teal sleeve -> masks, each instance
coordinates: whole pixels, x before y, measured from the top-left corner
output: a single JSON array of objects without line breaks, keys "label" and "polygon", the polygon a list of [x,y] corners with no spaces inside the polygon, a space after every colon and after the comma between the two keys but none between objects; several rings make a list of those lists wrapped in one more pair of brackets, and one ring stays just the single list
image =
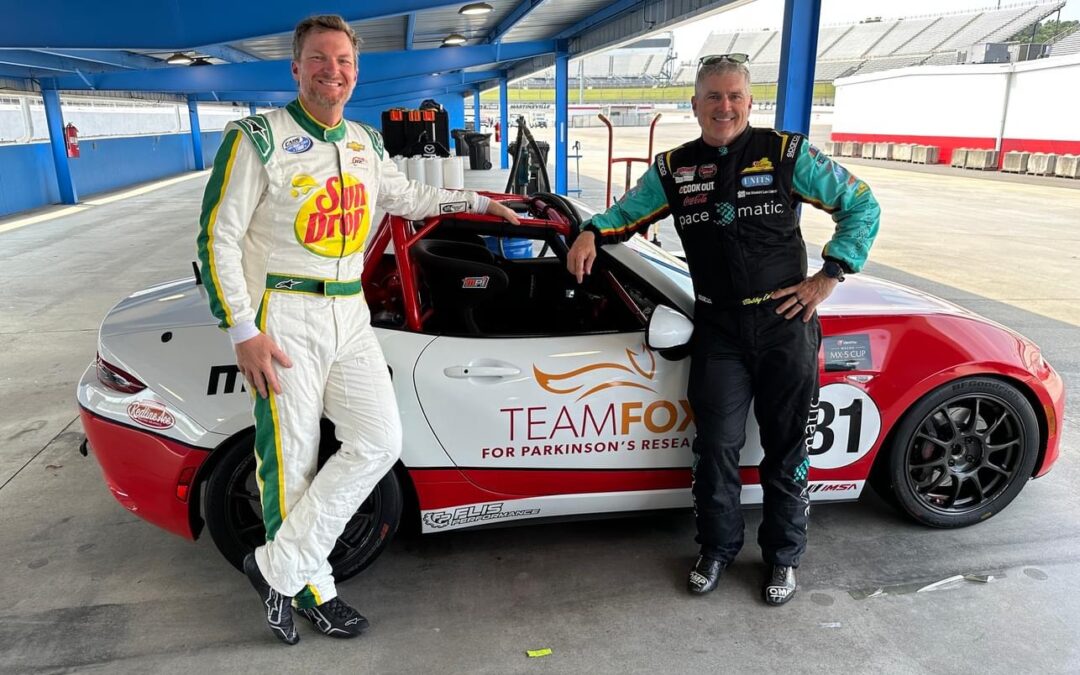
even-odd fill
[{"label": "teal sleeve", "polygon": [[598,234],[597,244],[608,244],[626,240],[636,232],[667,216],[670,210],[655,162],[653,163],[634,187],[602,214],[598,214],[583,224],[583,229],[590,229]]},{"label": "teal sleeve", "polygon": [[823,249],[822,255],[843,262],[853,272],[859,272],[865,263],[879,228],[880,208],[868,185],[813,146],[805,138],[800,145],[794,169],[793,186],[796,197],[831,214],[836,225],[833,236]]}]

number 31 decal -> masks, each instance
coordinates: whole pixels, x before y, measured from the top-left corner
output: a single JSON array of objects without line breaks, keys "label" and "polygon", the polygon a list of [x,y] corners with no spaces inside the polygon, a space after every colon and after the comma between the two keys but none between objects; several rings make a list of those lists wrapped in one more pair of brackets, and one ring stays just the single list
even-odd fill
[{"label": "number 31 decal", "polygon": [[821,388],[816,410],[811,410],[809,425],[816,425],[815,433],[807,438],[807,443],[811,466],[815,468],[828,469],[850,465],[865,456],[874,445],[880,432],[880,412],[872,400],[862,389],[846,384],[831,384]]}]

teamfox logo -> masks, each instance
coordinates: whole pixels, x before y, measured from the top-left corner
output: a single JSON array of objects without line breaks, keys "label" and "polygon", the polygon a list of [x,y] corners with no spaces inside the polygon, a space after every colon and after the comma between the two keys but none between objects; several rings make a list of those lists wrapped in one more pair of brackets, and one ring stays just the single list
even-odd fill
[{"label": "teamfox logo", "polygon": [[[592,364],[563,373],[546,373],[534,365],[534,376],[537,382],[543,389],[556,394],[569,394],[577,392],[588,385],[589,373],[606,372],[605,376],[579,396],[576,400],[581,400],[599,391],[614,387],[629,387],[643,389],[655,393],[655,389],[647,384],[654,380],[656,372],[656,363],[654,353],[643,343],[641,355],[627,347],[626,353],[629,366],[618,363],[606,362]],[[635,378],[641,378],[644,382],[625,379],[613,379],[609,371],[624,372]],[[638,357],[647,356],[649,361],[647,369],[638,364]],[[566,381],[565,385],[557,386],[553,383]]]}]

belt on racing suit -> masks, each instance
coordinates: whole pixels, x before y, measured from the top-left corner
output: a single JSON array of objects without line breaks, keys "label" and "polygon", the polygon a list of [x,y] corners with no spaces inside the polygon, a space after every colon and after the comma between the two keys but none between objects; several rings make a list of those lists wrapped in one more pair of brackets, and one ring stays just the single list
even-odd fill
[{"label": "belt on racing suit", "polygon": [[329,296],[350,296],[360,294],[362,290],[362,284],[360,279],[346,280],[320,279],[293,275],[267,274],[266,281],[266,291],[301,293]]}]

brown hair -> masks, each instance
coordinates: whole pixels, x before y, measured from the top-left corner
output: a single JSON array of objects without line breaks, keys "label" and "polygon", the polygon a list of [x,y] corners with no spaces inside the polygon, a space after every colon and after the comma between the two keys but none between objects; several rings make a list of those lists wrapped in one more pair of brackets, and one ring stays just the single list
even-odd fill
[{"label": "brown hair", "polygon": [[317,32],[332,31],[339,31],[345,33],[351,41],[355,54],[359,51],[360,40],[351,26],[340,15],[315,15],[302,20],[295,28],[293,38],[293,60],[300,61],[303,44],[308,34],[313,30]]}]

